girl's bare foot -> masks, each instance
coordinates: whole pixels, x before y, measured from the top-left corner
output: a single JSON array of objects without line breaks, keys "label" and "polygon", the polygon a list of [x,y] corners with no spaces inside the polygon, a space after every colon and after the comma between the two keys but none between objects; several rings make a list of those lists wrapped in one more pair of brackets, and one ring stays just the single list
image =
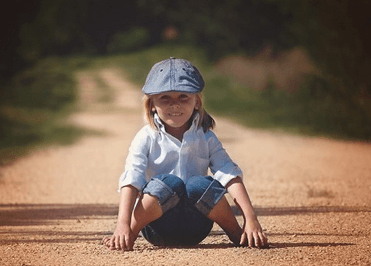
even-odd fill
[{"label": "girl's bare foot", "polygon": [[106,247],[111,250],[115,247],[113,246],[111,246],[111,237],[109,237],[105,236],[102,240],[102,244],[106,246]]},{"label": "girl's bare foot", "polygon": [[228,228],[224,229],[223,229],[231,241],[237,246],[241,246],[240,242],[241,240],[242,233],[242,229],[240,228],[239,228],[236,230],[232,231]]},{"label": "girl's bare foot", "polygon": [[240,245],[241,236],[243,232],[241,227],[239,225],[229,204],[226,198],[222,196],[222,198],[214,207],[209,214],[208,217],[210,219],[217,223],[225,232],[231,241],[236,245]]}]

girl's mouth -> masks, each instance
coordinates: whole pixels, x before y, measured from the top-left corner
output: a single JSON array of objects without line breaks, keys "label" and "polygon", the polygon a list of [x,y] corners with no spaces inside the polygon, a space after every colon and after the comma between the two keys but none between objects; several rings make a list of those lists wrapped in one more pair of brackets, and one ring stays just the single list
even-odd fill
[{"label": "girl's mouth", "polygon": [[179,112],[175,112],[177,113],[169,113],[169,116],[180,116],[183,114]]}]

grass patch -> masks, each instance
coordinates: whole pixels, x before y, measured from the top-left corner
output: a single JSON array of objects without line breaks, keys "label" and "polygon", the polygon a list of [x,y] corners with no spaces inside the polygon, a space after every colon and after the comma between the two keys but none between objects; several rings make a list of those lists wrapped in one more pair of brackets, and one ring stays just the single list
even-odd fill
[{"label": "grass patch", "polygon": [[[66,117],[76,110],[77,90],[75,76],[77,71],[86,70],[94,72],[106,67],[110,68],[121,69],[124,75],[140,86],[144,84],[146,76],[153,64],[171,56],[188,59],[199,68],[204,78],[206,85],[204,92],[206,109],[211,113],[229,118],[249,127],[271,130],[276,130],[299,134],[314,136],[324,136],[332,138],[371,140],[370,116],[360,116],[359,112],[348,107],[344,100],[335,98],[326,93],[329,85],[325,80],[315,77],[311,77],[303,85],[298,93],[292,94],[276,90],[272,84],[264,91],[255,91],[215,72],[213,63],[209,62],[202,50],[187,46],[175,46],[163,45],[134,53],[92,57],[48,58],[40,61],[32,67],[19,73],[7,84],[1,84],[0,111],[0,164],[7,163],[40,146],[70,144],[86,133],[95,133],[63,123]],[[95,81],[101,91],[99,101],[105,103],[112,100],[113,93],[102,78],[97,75]]]},{"label": "grass patch", "polygon": [[28,68],[14,76],[8,83],[1,86],[0,113],[0,164],[4,165],[11,162],[33,150],[41,146],[59,144],[57,145],[71,144],[81,136],[90,131],[64,123],[66,118],[76,109],[75,103],[77,95],[76,88],[76,82],[74,77],[75,71],[86,67],[87,63],[86,59],[80,58],[48,58],[40,61],[32,67]]},{"label": "grass patch", "polygon": [[360,112],[349,107],[343,99],[336,98],[328,94],[330,84],[324,79],[312,76],[307,79],[297,93],[290,93],[276,90],[272,83],[265,91],[256,91],[249,88],[245,85],[239,83],[216,72],[212,63],[207,60],[202,50],[187,46],[158,46],[137,53],[117,55],[99,59],[96,63],[101,66],[105,64],[119,66],[129,73],[129,77],[140,86],[144,84],[146,76],[154,63],[172,56],[187,59],[196,65],[200,69],[206,84],[204,92],[206,109],[212,113],[229,118],[249,127],[263,129],[281,131],[309,136],[321,136],[330,138],[367,140],[371,140],[371,128],[367,125],[371,124],[371,115],[365,118]]},{"label": "grass patch", "polygon": [[[362,140],[367,140],[371,139],[371,128],[367,127],[371,120],[370,115],[367,121],[359,111],[351,109],[344,100],[334,98],[330,95],[321,93],[313,96],[313,88],[305,84],[295,94],[276,90],[273,85],[269,86],[265,91],[254,91],[242,85],[221,77],[217,77],[211,80],[213,91],[212,93],[207,93],[206,102],[212,111],[219,115],[227,116],[249,127],[281,131],[308,136],[319,136],[338,139],[344,139],[349,140],[353,139]],[[217,85],[223,84],[223,87]]]},{"label": "grass patch", "polygon": [[135,83],[142,86],[144,83],[147,75],[153,64],[160,61],[168,58],[172,56],[178,58],[183,58],[187,59],[196,65],[201,71],[211,68],[201,50],[193,47],[183,46],[162,45],[162,46],[153,47],[139,52],[123,54],[118,54],[96,57],[89,62],[88,67],[90,70],[99,69],[106,67],[113,67],[119,69],[123,69],[123,74],[128,75],[131,80]]}]

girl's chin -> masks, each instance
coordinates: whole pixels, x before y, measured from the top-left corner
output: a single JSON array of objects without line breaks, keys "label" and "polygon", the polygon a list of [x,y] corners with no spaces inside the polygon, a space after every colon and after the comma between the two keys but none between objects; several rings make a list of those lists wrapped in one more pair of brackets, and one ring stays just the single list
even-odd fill
[{"label": "girl's chin", "polygon": [[173,127],[181,127],[185,125],[185,123],[186,125],[189,119],[188,120],[183,117],[173,117],[171,118],[166,120],[165,123],[170,126]]},{"label": "girl's chin", "polygon": [[170,120],[164,121],[166,124],[168,126],[172,128],[181,128],[185,126],[186,126],[188,121],[177,121],[173,119],[168,119]]},{"label": "girl's chin", "polygon": [[174,128],[180,128],[184,126],[185,126],[186,123],[166,123],[169,127]]}]

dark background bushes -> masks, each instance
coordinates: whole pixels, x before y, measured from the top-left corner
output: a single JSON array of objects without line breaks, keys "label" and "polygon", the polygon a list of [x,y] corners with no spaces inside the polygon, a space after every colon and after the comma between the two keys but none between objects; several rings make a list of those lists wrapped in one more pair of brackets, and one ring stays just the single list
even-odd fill
[{"label": "dark background bushes", "polygon": [[[221,108],[227,113],[234,111],[238,113],[254,112],[261,113],[263,108],[267,114],[263,119],[272,120],[283,126],[288,122],[313,128],[322,133],[331,120],[331,130],[351,138],[369,139],[371,135],[371,117],[369,105],[371,97],[371,83],[369,76],[371,65],[371,21],[370,16],[371,2],[367,0],[329,0],[325,1],[315,0],[233,0],[203,0],[166,0],[162,1],[148,0],[81,0],[77,1],[61,0],[14,0],[2,9],[1,19],[0,80],[0,105],[5,106],[23,106],[28,109],[32,105],[54,112],[73,102],[75,95],[72,73],[63,68],[63,58],[74,56],[98,56],[137,52],[158,45],[197,47],[211,65],[229,54],[241,54],[245,56],[253,56],[266,47],[271,47],[273,57],[295,47],[301,47],[309,54],[316,67],[316,74],[309,76],[295,95],[285,95],[275,91],[273,83],[265,92],[252,92],[246,87],[240,89],[246,97],[222,100],[226,102],[239,102],[238,105],[227,105]],[[2,117],[2,132],[11,132],[12,119]],[[170,27],[177,32],[174,38],[165,37],[164,30]],[[257,107],[261,101],[269,107]],[[14,118],[15,124],[20,121]],[[212,96],[209,103],[213,102]]]}]

